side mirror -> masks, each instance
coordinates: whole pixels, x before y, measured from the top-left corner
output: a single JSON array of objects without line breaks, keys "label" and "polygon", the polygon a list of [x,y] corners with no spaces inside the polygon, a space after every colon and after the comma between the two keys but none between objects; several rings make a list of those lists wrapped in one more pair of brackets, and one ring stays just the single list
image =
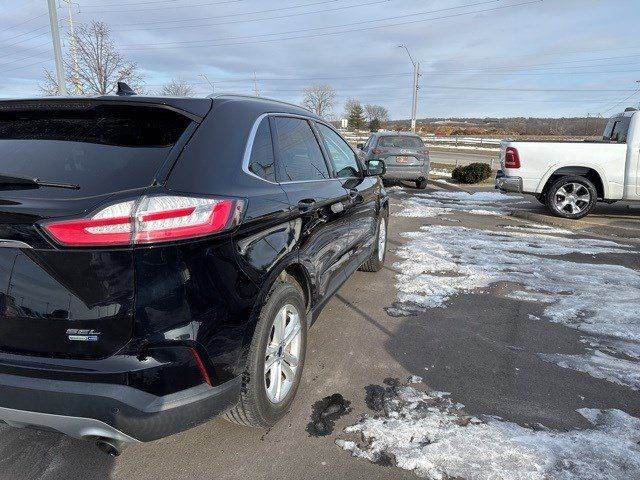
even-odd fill
[{"label": "side mirror", "polygon": [[377,160],[368,160],[366,163],[366,176],[380,176],[386,174],[386,166],[383,160]]},{"label": "side mirror", "polygon": [[358,149],[360,150],[364,150],[364,144],[362,143],[358,143],[357,146]]}]

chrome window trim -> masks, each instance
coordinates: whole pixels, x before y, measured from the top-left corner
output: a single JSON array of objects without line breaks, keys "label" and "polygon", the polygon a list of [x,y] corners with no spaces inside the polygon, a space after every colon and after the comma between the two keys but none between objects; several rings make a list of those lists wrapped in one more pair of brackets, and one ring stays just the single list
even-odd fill
[{"label": "chrome window trim", "polygon": [[0,239],[0,248],[9,248],[28,249],[32,249],[33,247],[24,242],[15,240],[5,239]]},{"label": "chrome window trim", "polygon": [[[327,124],[312,117],[296,114],[273,112],[268,113],[264,113],[257,117],[250,131],[245,148],[242,163],[242,168],[243,172],[266,183],[273,185],[283,185],[303,183],[323,182],[330,181],[343,180],[340,178],[334,177],[323,179],[305,180],[278,182],[273,182],[257,175],[249,170],[250,159],[258,128],[263,120],[270,117],[284,117],[297,118],[305,120],[325,124]],[[351,178],[358,178],[356,177],[348,177]]]}]

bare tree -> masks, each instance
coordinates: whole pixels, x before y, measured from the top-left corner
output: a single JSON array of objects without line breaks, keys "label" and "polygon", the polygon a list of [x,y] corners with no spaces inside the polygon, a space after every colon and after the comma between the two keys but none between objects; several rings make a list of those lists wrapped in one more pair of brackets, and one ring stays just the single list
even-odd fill
[{"label": "bare tree", "polygon": [[329,115],[335,104],[335,100],[337,95],[336,91],[329,85],[319,85],[308,87],[304,92],[303,106],[312,111],[319,116],[323,117]]},{"label": "bare tree", "polygon": [[184,97],[189,97],[194,95],[195,91],[193,86],[187,82],[180,80],[173,79],[168,83],[163,85],[159,95],[167,96]]},{"label": "bare tree", "polygon": [[[89,25],[83,24],[77,26],[73,35],[69,33],[69,42],[75,44],[77,59],[77,67],[74,62],[73,53],[69,50],[64,59],[64,68],[68,90],[80,94],[93,94],[102,95],[111,93],[116,90],[118,82],[122,81],[127,82],[136,92],[141,89],[142,79],[136,63],[128,61],[117,51],[115,43],[111,38],[109,28],[105,23],[93,21]],[[50,70],[45,70],[45,79],[39,88],[47,95],[58,95],[58,84],[55,75]]]},{"label": "bare tree", "polygon": [[368,121],[371,121],[375,119],[379,120],[381,122],[385,122],[389,120],[389,115],[388,111],[385,107],[378,105],[374,105],[368,104],[364,106],[365,116]]}]

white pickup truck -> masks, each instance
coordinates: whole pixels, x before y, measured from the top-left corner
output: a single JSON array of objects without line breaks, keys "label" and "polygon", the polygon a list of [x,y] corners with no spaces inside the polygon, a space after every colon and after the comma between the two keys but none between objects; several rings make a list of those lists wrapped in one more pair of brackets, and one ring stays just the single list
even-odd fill
[{"label": "white pickup truck", "polygon": [[503,141],[501,145],[501,169],[496,178],[496,188],[505,191],[532,194],[556,216],[573,219],[581,218],[591,212],[598,200],[611,203],[619,200],[640,202],[640,110],[629,108],[624,112],[613,117],[607,123],[602,142],[525,142]]}]

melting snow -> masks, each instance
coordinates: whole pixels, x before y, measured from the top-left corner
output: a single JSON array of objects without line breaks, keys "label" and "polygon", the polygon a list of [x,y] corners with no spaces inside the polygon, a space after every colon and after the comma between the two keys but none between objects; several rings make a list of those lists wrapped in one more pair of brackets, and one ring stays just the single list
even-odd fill
[{"label": "melting snow", "polygon": [[584,356],[551,356],[545,358],[565,367],[587,372],[595,376],[636,388],[640,387],[639,364],[630,359],[637,359],[640,353],[640,272],[623,266],[611,264],[567,261],[558,257],[569,254],[595,255],[602,254],[632,254],[627,247],[610,241],[553,236],[548,228],[535,228],[489,231],[452,226],[423,226],[420,231],[402,234],[409,241],[396,251],[402,260],[393,266],[399,273],[397,277],[398,301],[386,311],[392,315],[411,315],[426,308],[441,307],[450,298],[461,293],[471,293],[499,282],[510,282],[516,285],[508,289],[507,297],[546,305],[543,317],[593,336],[588,339],[590,345],[610,353],[626,355],[630,360],[621,359],[596,351]]},{"label": "melting snow", "polygon": [[596,378],[601,378],[636,390],[640,390],[640,363],[611,356],[598,350],[595,350],[587,354],[579,355],[551,354],[538,354],[542,359],[558,365],[562,367],[585,372]]},{"label": "melting snow", "polygon": [[398,386],[385,390],[383,414],[375,417],[366,417],[357,424],[346,429],[347,433],[359,434],[361,441],[336,440],[336,444],[356,456],[375,462],[392,460],[399,468],[413,471],[420,476],[436,480],[455,478],[475,479],[534,480],[540,479],[579,480],[615,480],[640,478],[640,420],[618,410],[581,409],[577,411],[594,426],[588,429],[563,432],[543,428],[531,429],[493,417],[476,418],[465,415],[459,410],[464,406],[452,402],[446,393],[440,392],[426,394],[408,386]]},{"label": "melting snow", "polygon": [[501,215],[510,213],[516,204],[529,202],[523,201],[523,196],[508,195],[498,192],[477,192],[472,194],[465,192],[432,192],[427,194],[417,194],[402,202],[403,209],[398,213],[399,216],[408,217],[435,217],[457,211],[463,211],[474,214],[485,215]]}]

